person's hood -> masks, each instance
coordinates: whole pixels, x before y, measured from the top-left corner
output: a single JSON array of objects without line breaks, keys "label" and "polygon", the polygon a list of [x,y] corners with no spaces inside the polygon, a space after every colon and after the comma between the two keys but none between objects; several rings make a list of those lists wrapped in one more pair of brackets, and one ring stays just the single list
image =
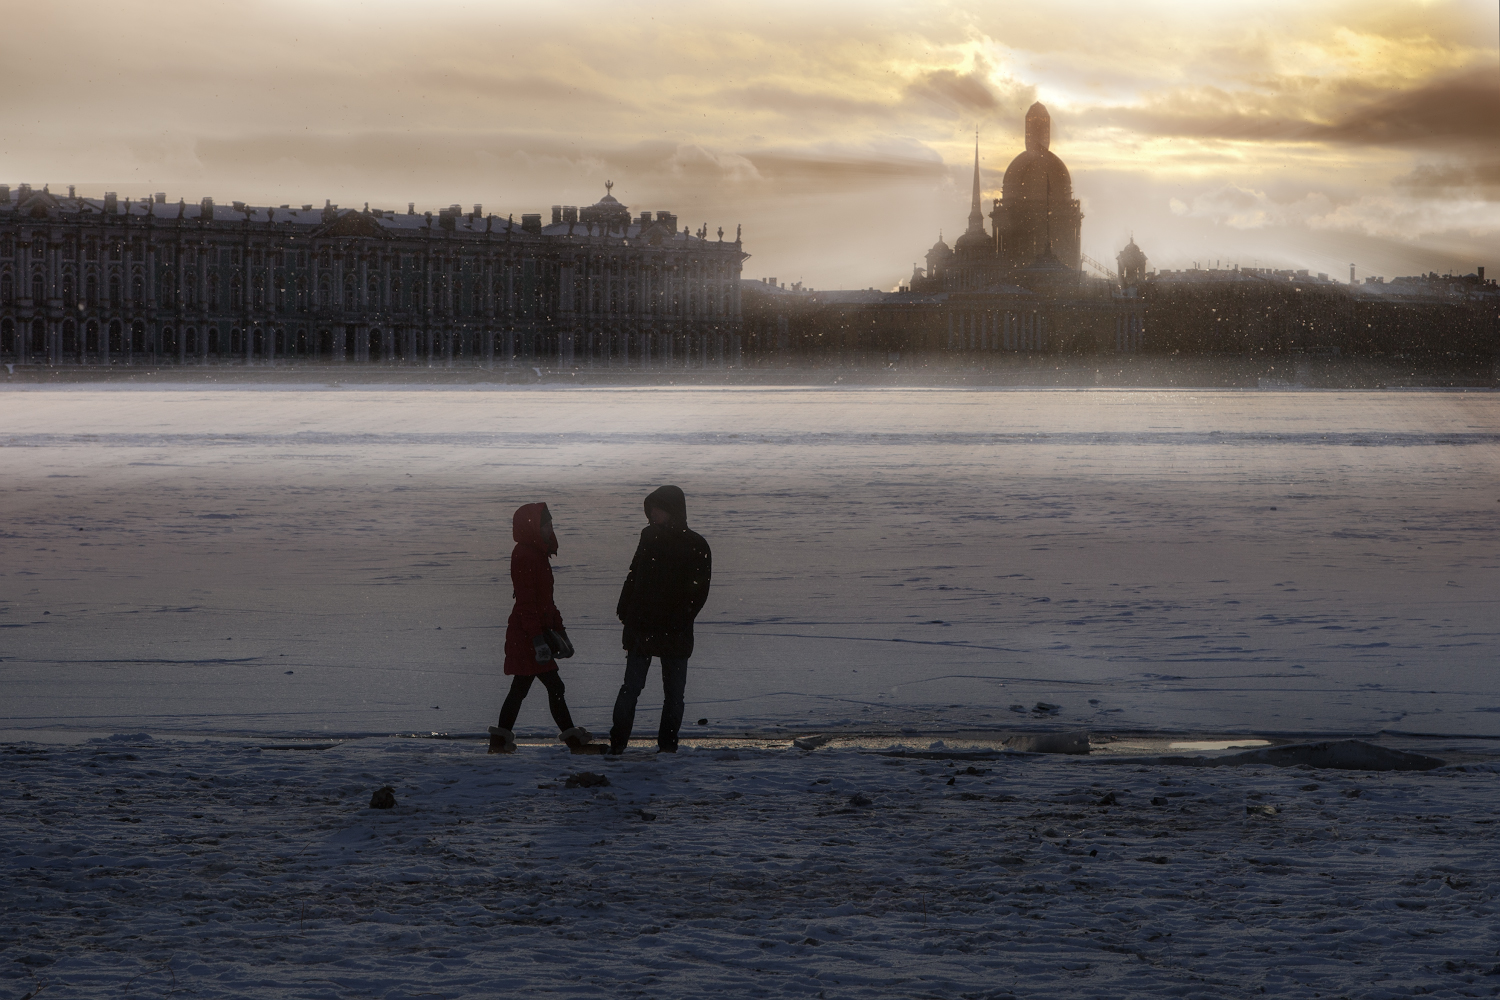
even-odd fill
[{"label": "person's hood", "polygon": [[556,554],[558,550],[555,532],[550,542],[544,538],[542,527],[543,516],[548,510],[546,503],[530,503],[522,506],[516,510],[513,516],[513,539],[517,544],[532,545],[551,555]]},{"label": "person's hood", "polygon": [[674,485],[666,485],[655,490],[645,498],[644,505],[648,517],[651,508],[657,507],[667,511],[671,515],[670,525],[676,527],[687,528],[687,517],[685,496],[682,490]]}]

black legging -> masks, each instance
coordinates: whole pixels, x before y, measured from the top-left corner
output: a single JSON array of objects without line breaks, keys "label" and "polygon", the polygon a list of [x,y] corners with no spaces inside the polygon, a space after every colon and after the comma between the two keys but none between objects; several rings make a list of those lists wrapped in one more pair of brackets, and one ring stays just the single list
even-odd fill
[{"label": "black legging", "polygon": [[549,709],[561,733],[573,727],[573,722],[564,698],[565,686],[556,669],[537,675],[516,675],[502,707],[499,718],[499,728],[513,730],[518,714],[534,680],[539,680],[547,691]]}]

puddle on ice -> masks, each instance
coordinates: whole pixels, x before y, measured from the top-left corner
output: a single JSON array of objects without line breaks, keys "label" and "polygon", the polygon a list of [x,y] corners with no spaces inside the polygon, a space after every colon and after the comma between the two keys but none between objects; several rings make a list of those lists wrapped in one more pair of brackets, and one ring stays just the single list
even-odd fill
[{"label": "puddle on ice", "polygon": [[1175,750],[1202,751],[1215,751],[1246,748],[1252,748],[1271,745],[1269,740],[1263,740],[1251,739],[1247,740],[1221,741],[1197,741],[1173,742],[1168,745],[1168,749]]}]

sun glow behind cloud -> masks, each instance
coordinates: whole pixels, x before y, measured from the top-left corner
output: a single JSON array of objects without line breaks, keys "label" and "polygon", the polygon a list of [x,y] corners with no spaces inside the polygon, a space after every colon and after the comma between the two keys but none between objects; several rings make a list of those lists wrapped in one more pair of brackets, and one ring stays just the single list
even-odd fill
[{"label": "sun glow behind cloud", "polygon": [[[69,0],[37,9],[31,29],[0,38],[0,180],[226,199],[435,207],[458,201],[507,215],[596,200],[607,177],[632,209],[675,209],[686,224],[745,225],[750,274],[802,278],[818,286],[891,286],[938,235],[963,228],[974,130],[980,130],[985,192],[996,196],[1004,168],[1021,147],[1021,114],[1037,98],[1054,113],[1054,148],[1068,163],[1085,210],[1084,250],[1108,260],[1131,231],[1161,267],[1216,257],[1333,268],[1352,259],[1368,270],[1471,267],[1500,234],[1500,80],[1494,7],[1476,2],[1359,4],[1191,3],[1000,5],[949,3],[771,4],[732,13],[699,3],[579,3],[566,6],[440,2],[420,5],[347,0],[106,4]],[[65,37],[75,71],[59,72],[57,44]]]}]

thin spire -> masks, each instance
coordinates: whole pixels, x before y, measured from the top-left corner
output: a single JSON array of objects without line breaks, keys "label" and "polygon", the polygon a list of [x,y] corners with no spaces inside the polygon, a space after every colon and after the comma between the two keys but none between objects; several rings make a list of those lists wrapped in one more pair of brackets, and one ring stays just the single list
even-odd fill
[{"label": "thin spire", "polygon": [[979,155],[978,132],[976,127],[975,140],[975,149],[972,200],[968,231],[984,233],[983,214],[981,208],[981,180],[979,164]]}]

